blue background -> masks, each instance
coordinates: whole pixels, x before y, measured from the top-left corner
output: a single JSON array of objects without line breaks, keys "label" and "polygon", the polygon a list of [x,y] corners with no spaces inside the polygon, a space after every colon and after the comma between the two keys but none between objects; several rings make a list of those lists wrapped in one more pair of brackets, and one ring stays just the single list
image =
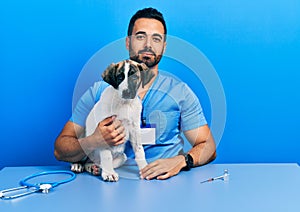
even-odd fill
[{"label": "blue background", "polygon": [[[203,1],[150,1],[70,0],[46,0],[42,1],[5,0],[0,3],[0,85],[1,94],[0,115],[1,142],[0,155],[0,168],[7,166],[34,165],[54,165],[58,164],[53,155],[54,141],[71,114],[73,90],[78,76],[86,63],[99,49],[112,42],[125,36],[129,20],[136,10],[149,6],[155,7],[163,13],[167,22],[168,34],[186,40],[204,53],[216,70],[222,82],[226,97],[227,111],[226,127],[221,141],[218,147],[217,163],[266,162],[300,162],[300,135],[299,131],[300,107],[299,83],[300,79],[300,2],[296,0],[263,0],[243,1],[237,0],[219,1],[215,0]],[[204,109],[210,118],[210,107],[208,98],[191,79],[185,79],[199,96]],[[184,70],[183,65],[172,62],[172,70]],[[163,59],[161,68],[167,70],[171,63],[167,59]]]}]

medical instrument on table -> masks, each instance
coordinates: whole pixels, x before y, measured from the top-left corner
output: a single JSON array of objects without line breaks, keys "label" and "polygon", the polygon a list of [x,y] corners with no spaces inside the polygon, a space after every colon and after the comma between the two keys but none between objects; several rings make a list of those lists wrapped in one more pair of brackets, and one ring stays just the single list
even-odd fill
[{"label": "medical instrument on table", "polygon": [[[0,191],[0,199],[7,200],[25,196],[36,192],[48,193],[50,189],[51,189],[58,186],[59,185],[69,182],[75,179],[76,175],[76,174],[70,171],[64,171],[57,170],[59,171],[46,171],[31,175],[26,177],[19,182],[20,186],[18,187],[7,189]],[[32,184],[27,181],[30,180],[30,179],[46,175],[50,175],[51,174],[66,174],[72,176],[68,178],[60,181],[54,182],[43,182]],[[21,193],[13,194],[15,193],[22,190],[26,190],[25,192]],[[13,195],[8,195],[11,193]]]},{"label": "medical instrument on table", "polygon": [[229,174],[227,169],[225,169],[223,175],[217,177],[211,178],[210,178],[201,182],[201,183],[210,182],[215,180],[219,180],[220,179],[224,181],[228,181],[229,179]]}]

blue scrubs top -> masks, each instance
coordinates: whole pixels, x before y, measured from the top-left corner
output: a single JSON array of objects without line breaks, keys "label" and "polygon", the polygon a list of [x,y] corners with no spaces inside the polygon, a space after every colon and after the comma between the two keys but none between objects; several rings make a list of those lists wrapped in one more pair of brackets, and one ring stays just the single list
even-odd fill
[{"label": "blue scrubs top", "polygon": [[[143,108],[141,116],[145,120],[147,125],[155,126],[156,130],[156,145],[144,145],[144,148],[147,161],[150,162],[160,158],[167,158],[175,156],[183,149],[183,140],[180,135],[181,131],[191,130],[207,124],[201,105],[197,97],[187,85],[181,81],[165,73],[159,72],[155,80],[142,101]],[[92,87],[88,89],[78,102],[72,114],[71,121],[85,128],[85,120],[96,102],[100,99],[101,94],[108,84],[103,81],[100,81],[95,83]],[[126,144],[125,152],[128,158],[127,164],[135,163],[134,160],[134,155],[129,141]]]}]

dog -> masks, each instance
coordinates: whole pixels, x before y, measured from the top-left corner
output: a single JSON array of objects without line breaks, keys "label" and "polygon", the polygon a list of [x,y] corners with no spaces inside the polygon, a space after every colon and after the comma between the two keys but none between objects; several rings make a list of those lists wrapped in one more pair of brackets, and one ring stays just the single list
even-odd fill
[{"label": "dog", "polygon": [[[113,63],[103,72],[102,77],[104,81],[110,84],[103,92],[98,102],[94,106],[87,118],[86,123],[86,136],[93,134],[99,122],[110,116],[116,116],[122,123],[125,129],[126,136],[125,137],[126,141],[130,140],[135,156],[136,162],[140,170],[146,166],[147,164],[143,147],[141,143],[140,125],[141,117],[142,105],[138,95],[139,88],[146,86],[154,76],[154,74],[145,64],[141,64],[130,60],[126,60],[116,64]],[[125,147],[125,143],[117,146],[108,146],[94,150],[88,157],[101,169],[101,176],[104,181],[108,181],[115,182],[119,180],[118,172],[117,174],[114,169],[123,165],[127,158],[124,152]],[[79,163],[75,163],[71,165],[71,170],[81,172],[84,170],[84,165]]]}]

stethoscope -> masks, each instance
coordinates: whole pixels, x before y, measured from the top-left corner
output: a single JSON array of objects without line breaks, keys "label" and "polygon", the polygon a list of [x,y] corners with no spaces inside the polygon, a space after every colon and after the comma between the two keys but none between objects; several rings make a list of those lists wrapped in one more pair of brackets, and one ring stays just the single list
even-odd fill
[{"label": "stethoscope", "polygon": [[[26,177],[19,182],[20,186],[18,187],[7,189],[0,191],[0,199],[6,200],[13,199],[21,197],[37,192],[48,193],[50,189],[51,189],[60,185],[71,181],[75,179],[76,178],[76,174],[70,171],[61,170],[63,171],[58,170],[60,171],[46,171],[34,174],[31,175]],[[52,175],[54,174],[63,174],[70,175],[70,177],[66,179],[60,181],[54,182],[42,182],[33,184],[28,182],[28,180],[41,176],[48,175]],[[23,193],[13,194],[21,190],[27,190]],[[9,195],[10,193],[14,195]]]}]

